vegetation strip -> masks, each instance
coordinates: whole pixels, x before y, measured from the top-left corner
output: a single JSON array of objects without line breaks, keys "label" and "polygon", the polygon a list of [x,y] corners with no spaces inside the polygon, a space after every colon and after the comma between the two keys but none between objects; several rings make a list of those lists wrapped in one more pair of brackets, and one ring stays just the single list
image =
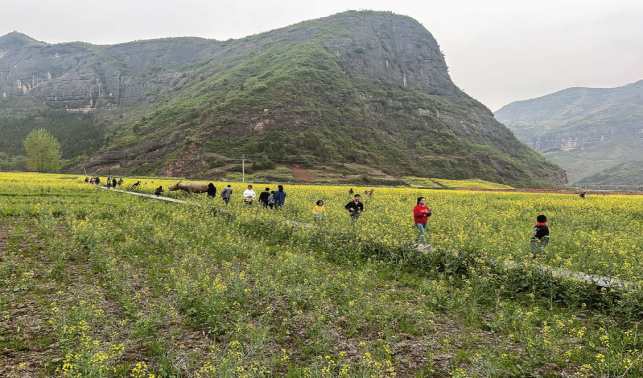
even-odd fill
[{"label": "vegetation strip", "polygon": [[[286,186],[287,205],[278,212],[245,205],[239,195],[243,185],[231,182],[234,194],[229,205],[203,196],[192,196],[193,207],[138,200],[134,197],[106,195],[77,176],[0,174],[0,191],[52,193],[61,189],[90,196],[5,197],[0,206],[0,348],[6,352],[0,360],[1,376],[112,377],[188,376],[211,377],[233,376],[262,377],[274,376],[333,377],[523,376],[636,377],[643,376],[640,290],[624,293],[589,290],[587,283],[558,279],[529,265],[517,270],[484,262],[502,254],[516,262],[533,260],[514,245],[529,239],[533,215],[544,209],[552,221],[552,242],[539,261],[550,264],[561,260],[560,267],[574,266],[563,251],[580,254],[588,235],[582,231],[595,230],[592,254],[577,261],[601,269],[600,258],[625,259],[621,264],[601,266],[603,270],[616,269],[628,279],[638,276],[636,266],[627,267],[629,247],[639,243],[641,201],[630,197],[593,198],[580,202],[569,196],[505,193],[431,192],[430,203],[435,213],[429,222],[435,253],[425,254],[413,249],[414,232],[408,214],[419,192],[415,189],[376,189],[374,196],[365,200],[365,213],[353,225],[342,206],[348,199],[345,187],[326,187]],[[285,220],[311,221],[310,205],[322,196],[329,215],[318,227],[288,227]],[[603,241],[615,253],[597,253],[610,226],[621,230]],[[142,184],[140,190],[148,194],[165,181],[154,179],[154,186]]]},{"label": "vegetation strip", "polygon": [[[553,268],[536,264],[535,267],[545,272],[552,274],[552,276],[564,279],[573,279],[596,285],[596,286],[604,288],[630,291],[639,287],[631,282],[617,279],[612,277],[608,277],[563,269],[559,268]],[[152,198],[177,203],[195,205],[187,201],[183,201],[170,198],[128,191],[116,190],[111,189],[109,190],[113,191]],[[286,224],[292,226],[302,226],[308,228],[312,227],[312,223],[307,223],[290,220],[285,220]],[[522,265],[513,261],[504,261],[503,264],[508,268],[515,268],[522,269]],[[418,245],[417,250],[420,252],[427,252],[426,248]],[[103,189],[109,189],[105,187],[98,186]]]}]

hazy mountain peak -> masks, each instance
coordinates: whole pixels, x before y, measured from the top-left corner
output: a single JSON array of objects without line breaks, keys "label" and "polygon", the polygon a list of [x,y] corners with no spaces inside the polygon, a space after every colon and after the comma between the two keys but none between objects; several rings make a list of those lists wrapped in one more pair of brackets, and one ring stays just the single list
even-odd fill
[{"label": "hazy mountain peak", "polygon": [[[514,131],[516,137],[566,169],[570,180],[574,182],[608,169],[614,174],[613,166],[630,167],[624,163],[643,158],[643,80],[623,86],[612,88],[570,88],[538,98],[524,101],[519,101],[506,105],[495,113],[496,118]],[[613,174],[614,180],[622,180]]]}]

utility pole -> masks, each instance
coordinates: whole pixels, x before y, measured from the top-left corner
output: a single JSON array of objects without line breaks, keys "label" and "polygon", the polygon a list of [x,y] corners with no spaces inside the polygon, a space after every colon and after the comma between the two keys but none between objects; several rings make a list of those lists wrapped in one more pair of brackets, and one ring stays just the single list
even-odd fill
[{"label": "utility pole", "polygon": [[242,183],[245,183],[245,156],[246,155],[242,154]]}]

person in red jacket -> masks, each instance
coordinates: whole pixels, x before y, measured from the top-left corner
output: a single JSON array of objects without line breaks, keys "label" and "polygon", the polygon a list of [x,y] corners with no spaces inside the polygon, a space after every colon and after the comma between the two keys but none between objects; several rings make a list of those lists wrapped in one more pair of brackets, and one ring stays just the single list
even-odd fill
[{"label": "person in red jacket", "polygon": [[428,217],[432,215],[431,209],[426,206],[426,199],[423,197],[418,197],[417,201],[417,205],[413,208],[414,218],[415,224],[418,229],[418,236],[416,240],[416,244],[427,244],[426,239],[425,231],[428,221]]}]

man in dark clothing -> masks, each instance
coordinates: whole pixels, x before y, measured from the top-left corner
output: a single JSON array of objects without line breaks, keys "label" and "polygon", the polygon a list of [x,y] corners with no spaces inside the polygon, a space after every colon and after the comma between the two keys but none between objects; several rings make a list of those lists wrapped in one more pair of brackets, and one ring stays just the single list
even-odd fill
[{"label": "man in dark clothing", "polygon": [[232,191],[231,186],[232,185],[227,185],[227,187],[222,190],[221,195],[222,198],[225,203],[228,204],[231,198]]},{"label": "man in dark clothing", "polygon": [[217,190],[213,183],[209,183],[208,185],[207,192],[208,197],[210,197],[215,198],[216,196]]},{"label": "man in dark clothing", "polygon": [[268,198],[270,195],[270,190],[269,188],[265,188],[265,191],[259,194],[259,202],[262,206],[267,208],[268,206]]},{"label": "man in dark clothing", "polygon": [[162,187],[163,186],[158,186],[160,187],[156,188],[155,193],[156,196],[160,196],[164,191]]},{"label": "man in dark clothing", "polygon": [[275,204],[275,208],[278,209],[282,207],[284,205],[286,196],[286,192],[283,191],[283,187],[282,185],[278,185],[278,191],[276,191],[273,195]]},{"label": "man in dark clothing", "polygon": [[113,177],[112,183],[112,187],[116,188],[117,184],[117,180],[114,178]]},{"label": "man in dark clothing", "polygon": [[350,215],[352,219],[352,223],[356,222],[363,211],[364,209],[363,204],[360,202],[361,196],[358,194],[354,196],[354,200],[349,202],[345,207],[349,212]]},{"label": "man in dark clothing", "polygon": [[582,192],[579,196],[584,199],[586,194],[586,192]]},{"label": "man in dark clothing", "polygon": [[533,257],[543,252],[548,243],[549,239],[549,230],[547,224],[547,217],[544,215],[538,215],[536,225],[533,231],[533,235],[531,239],[531,250]]}]

